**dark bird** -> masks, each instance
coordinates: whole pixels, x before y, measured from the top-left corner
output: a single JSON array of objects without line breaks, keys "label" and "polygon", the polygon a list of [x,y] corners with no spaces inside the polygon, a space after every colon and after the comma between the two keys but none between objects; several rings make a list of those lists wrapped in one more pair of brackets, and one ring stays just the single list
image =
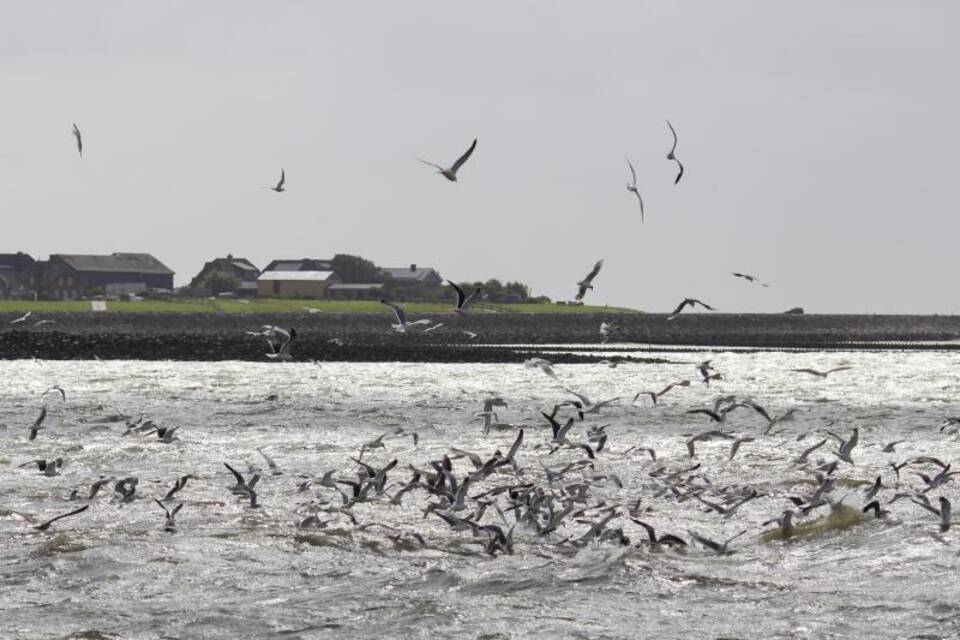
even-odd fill
[{"label": "dark bird", "polygon": [[667,155],[667,159],[676,162],[678,169],[678,173],[673,184],[678,184],[684,173],[684,166],[676,157],[675,152],[678,142],[678,137],[674,128],[668,119],[667,124],[673,137],[673,144],[671,149]]},{"label": "dark bird", "polygon": [[437,169],[439,173],[450,181],[457,182],[457,172],[470,157],[476,148],[477,142],[475,138],[471,145],[464,154],[457,159],[448,169],[441,166],[416,157],[416,159],[421,162]]},{"label": "dark bird", "polygon": [[692,539],[707,548],[720,555],[727,555],[733,553],[733,551],[728,549],[728,545],[734,540],[745,534],[747,531],[745,530],[726,540],[721,544],[696,533],[690,530],[688,532]]},{"label": "dark bird", "polygon": [[668,384],[665,388],[658,392],[644,391],[638,392],[634,397],[632,402],[635,402],[642,395],[649,395],[655,406],[658,402],[659,398],[676,387],[687,387],[691,384],[689,380],[682,380]]},{"label": "dark bird", "polygon": [[575,297],[575,300],[579,301],[583,299],[587,291],[593,289],[592,281],[597,276],[601,269],[604,261],[602,258],[601,260],[597,261],[592,269],[583,280],[576,283],[579,287],[578,292]]},{"label": "dark bird", "polygon": [[285,179],[285,171],[283,168],[281,171],[281,177],[279,181],[275,187],[271,187],[272,190],[279,193],[285,191],[284,187]]},{"label": "dark bird", "polygon": [[754,276],[748,274],[733,272],[732,275],[736,277],[744,279],[752,283],[759,284],[764,287],[769,287],[769,284],[764,283]]},{"label": "dark bird", "polygon": [[643,223],[644,217],[644,203],[641,195],[640,195],[637,183],[637,177],[635,169],[627,157],[628,166],[632,175],[632,182],[626,185],[626,189],[638,198],[641,214],[641,220]]},{"label": "dark bird", "polygon": [[177,530],[175,519],[177,513],[181,510],[185,503],[181,503],[175,506],[172,510],[168,510],[166,506],[158,499],[153,499],[163,510],[165,514],[165,518],[164,529],[166,532],[173,533]]},{"label": "dark bird", "polygon": [[37,435],[39,430],[43,428],[42,424],[46,417],[47,413],[46,407],[44,405],[41,409],[40,413],[33,424],[30,429],[28,440],[34,440]]},{"label": "dark bird", "polygon": [[666,320],[671,320],[675,318],[688,306],[693,310],[697,304],[698,305],[710,311],[715,311],[715,308],[697,299],[685,298],[674,310]]},{"label": "dark bird", "polygon": [[445,281],[455,290],[457,297],[457,304],[453,311],[459,314],[465,314],[468,310],[469,305],[475,301],[479,296],[482,290],[478,286],[468,297],[458,285],[449,280]]},{"label": "dark bird", "polygon": [[44,522],[34,527],[37,530],[43,531],[49,528],[51,524],[61,519],[81,513],[88,509],[90,505],[85,505],[74,510],[64,514],[59,515]]},{"label": "dark bird", "polygon": [[76,140],[78,152],[82,159],[82,154],[83,146],[81,133],[76,124],[77,123],[73,123],[73,127],[72,132]]}]

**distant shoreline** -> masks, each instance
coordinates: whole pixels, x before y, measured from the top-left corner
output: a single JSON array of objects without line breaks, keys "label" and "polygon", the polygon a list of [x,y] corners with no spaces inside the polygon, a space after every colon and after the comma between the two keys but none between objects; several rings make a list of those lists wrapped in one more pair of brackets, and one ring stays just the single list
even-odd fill
[{"label": "distant shoreline", "polygon": [[[42,358],[51,359],[239,360],[265,361],[266,344],[262,338],[245,334],[266,324],[297,328],[298,335],[293,352],[297,360],[355,361],[517,362],[551,345],[595,345],[596,350],[614,349],[642,355],[686,348],[716,350],[725,348],[839,350],[886,349],[960,349],[960,316],[725,314],[714,313],[690,314],[668,321],[664,314],[604,313],[553,314],[481,313],[458,317],[450,313],[417,314],[410,319],[425,317],[444,326],[425,335],[416,328],[402,336],[391,331],[392,315],[387,311],[378,313],[125,313],[39,313],[22,323],[9,324],[22,313],[0,313],[0,359]],[[599,358],[575,350],[550,356],[559,362],[590,362]],[[606,345],[599,331],[601,322],[614,324]],[[39,319],[53,321],[35,328],[31,323]]]}]

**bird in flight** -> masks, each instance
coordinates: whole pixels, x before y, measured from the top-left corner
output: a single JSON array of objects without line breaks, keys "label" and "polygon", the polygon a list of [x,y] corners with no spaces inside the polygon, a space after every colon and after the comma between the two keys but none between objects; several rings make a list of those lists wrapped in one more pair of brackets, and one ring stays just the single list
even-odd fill
[{"label": "bird in flight", "polygon": [[637,177],[635,169],[628,157],[627,159],[628,164],[632,177],[632,182],[626,185],[626,189],[638,198],[641,214],[641,220],[643,223],[644,217],[644,205],[643,200],[639,192],[637,182]]},{"label": "bird in flight", "polygon": [[470,157],[475,149],[477,142],[476,137],[465,153],[456,160],[450,167],[446,168],[419,158],[415,158],[420,162],[436,168],[438,172],[450,181],[457,182],[457,172]]},{"label": "bird in flight", "polygon": [[579,301],[583,299],[588,289],[593,289],[592,281],[597,275],[602,267],[604,260],[602,259],[598,260],[592,269],[583,280],[576,283],[579,288],[578,292],[575,297],[575,300]]},{"label": "bird in flight", "polygon": [[692,310],[697,304],[704,308],[711,311],[715,311],[715,308],[697,299],[685,298],[675,309],[667,319],[670,320],[676,318],[688,305]]},{"label": "bird in flight", "polygon": [[733,272],[732,275],[736,277],[744,279],[752,283],[759,284],[764,287],[768,287],[771,285],[761,282],[757,277],[747,274],[737,272]]},{"label": "bird in flight", "polygon": [[81,133],[76,124],[77,123],[73,123],[73,127],[72,132],[76,139],[77,146],[79,155],[82,159],[82,150],[83,146]]},{"label": "bird in flight", "polygon": [[392,325],[393,330],[397,333],[406,333],[407,329],[412,326],[423,325],[430,325],[429,319],[421,319],[414,322],[409,322],[405,310],[399,305],[381,298],[380,303],[389,307],[394,311],[396,317],[397,323]]},{"label": "bird in flight", "polygon": [[285,191],[284,187],[285,179],[285,171],[283,168],[281,171],[281,177],[279,181],[275,187],[271,187],[269,188],[279,193]]},{"label": "bird in flight", "polygon": [[446,282],[452,287],[453,287],[457,295],[457,305],[453,310],[455,313],[464,314],[468,311],[468,306],[478,297],[481,292],[481,288],[477,287],[469,296],[466,296],[463,290],[456,284],[448,280]]},{"label": "bird in flight", "polygon": [[67,513],[62,514],[48,520],[34,527],[36,530],[44,531],[48,529],[50,525],[59,520],[65,518],[81,513],[87,510],[90,505],[88,504],[73,510]]},{"label": "bird in flight", "polygon": [[842,367],[837,367],[824,371],[820,371],[810,368],[805,368],[793,369],[790,371],[805,373],[823,378],[827,378],[829,374],[836,372],[852,369],[852,366],[840,366]]},{"label": "bird in flight", "polygon": [[667,124],[673,136],[673,146],[667,155],[667,159],[676,162],[678,169],[678,173],[673,184],[678,184],[684,173],[684,165],[679,161],[675,155],[675,151],[678,143],[678,137],[674,128],[668,119]]}]

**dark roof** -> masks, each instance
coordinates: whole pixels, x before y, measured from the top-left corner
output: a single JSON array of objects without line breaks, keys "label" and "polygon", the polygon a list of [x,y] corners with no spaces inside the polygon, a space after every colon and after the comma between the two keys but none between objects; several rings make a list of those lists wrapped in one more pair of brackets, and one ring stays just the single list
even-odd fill
[{"label": "dark roof", "polygon": [[35,264],[35,260],[28,254],[22,252],[18,252],[13,254],[0,254],[0,266],[9,267],[16,269],[33,266]]},{"label": "dark roof", "polygon": [[264,268],[264,272],[271,271],[327,271],[332,270],[332,261],[325,259],[314,259],[304,258],[302,259],[276,259],[272,261]]},{"label": "dark roof", "polygon": [[62,261],[75,270],[81,272],[101,272],[155,274],[171,274],[175,273],[151,255],[144,253],[114,253],[110,255],[51,254],[51,260],[55,258]]},{"label": "dark roof", "polygon": [[435,269],[431,268],[418,268],[412,269],[408,267],[401,267],[397,268],[382,268],[381,271],[393,279],[403,281],[421,281],[433,274],[440,278],[439,272]]}]

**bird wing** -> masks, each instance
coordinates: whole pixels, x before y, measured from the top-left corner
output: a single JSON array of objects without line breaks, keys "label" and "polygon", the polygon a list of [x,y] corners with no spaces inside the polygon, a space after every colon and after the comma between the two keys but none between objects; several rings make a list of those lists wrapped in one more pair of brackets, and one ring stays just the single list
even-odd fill
[{"label": "bird wing", "polygon": [[403,308],[396,304],[386,300],[381,299],[380,303],[389,307],[395,312],[396,317],[399,324],[403,325],[407,324],[406,314]]},{"label": "bird wing", "polygon": [[691,302],[693,306],[694,305],[698,304],[706,309],[711,311],[716,310],[715,308],[697,299],[693,299]]},{"label": "bird wing", "polygon": [[477,139],[475,138],[471,145],[463,155],[454,162],[450,169],[450,172],[455,175],[458,170],[469,158],[472,154],[477,144]]},{"label": "bird wing", "polygon": [[462,308],[463,305],[466,298],[464,293],[462,289],[456,284],[449,280],[445,280],[455,291],[457,295],[457,308]]},{"label": "bird wing", "polygon": [[631,162],[630,162],[628,158],[627,159],[628,165],[632,175],[632,186],[636,187],[637,183],[637,177],[635,169]]},{"label": "bird wing", "polygon": [[281,178],[278,183],[276,187],[278,189],[282,188],[285,182],[285,171],[286,170],[282,169],[281,174]]},{"label": "bird wing", "polygon": [[422,159],[418,157],[415,157],[416,160],[420,161],[420,162],[433,167],[441,171],[445,171],[445,168],[441,166],[431,162]]},{"label": "bird wing", "polygon": [[689,299],[684,299],[673,311],[670,315],[674,316],[678,314],[690,303]]},{"label": "bird wing", "polygon": [[847,370],[849,370],[853,368],[852,366],[840,366],[842,367],[837,367],[830,369],[823,373],[827,374]]},{"label": "bird wing", "polygon": [[597,276],[602,267],[604,261],[605,260],[601,259],[597,261],[592,269],[583,280],[584,283],[591,283],[593,279]]},{"label": "bird wing", "polygon": [[671,149],[669,153],[670,156],[673,156],[678,142],[678,137],[676,132],[669,120],[665,120],[669,128],[673,138],[673,144]]},{"label": "bird wing", "polygon": [[54,522],[61,519],[81,513],[89,508],[90,505],[85,505],[67,513],[56,516],[37,526],[36,528],[40,530],[44,530],[50,526]]},{"label": "bird wing", "polygon": [[463,300],[461,307],[466,308],[470,304],[476,300],[480,294],[482,290],[479,286],[472,293]]},{"label": "bird wing", "polygon": [[674,182],[675,185],[679,183],[680,179],[684,176],[684,165],[674,156],[674,160],[678,166],[679,170]]}]

